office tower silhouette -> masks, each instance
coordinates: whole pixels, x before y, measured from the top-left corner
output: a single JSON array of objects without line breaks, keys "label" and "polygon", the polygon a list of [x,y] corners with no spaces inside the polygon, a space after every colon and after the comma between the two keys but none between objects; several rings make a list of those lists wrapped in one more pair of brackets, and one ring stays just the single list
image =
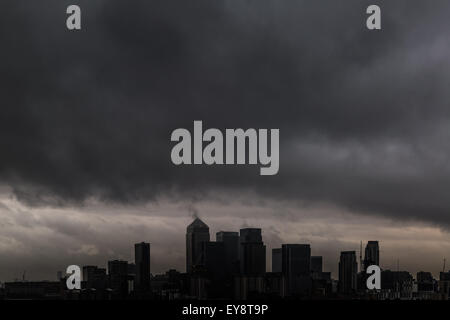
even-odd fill
[{"label": "office tower silhouette", "polygon": [[113,260],[108,262],[108,266],[109,286],[112,290],[115,296],[123,297],[128,294],[128,262],[120,260]]},{"label": "office tower silhouette", "polygon": [[309,244],[282,244],[282,272],[286,282],[287,295],[304,295],[309,293],[311,289],[311,277],[310,273],[311,257],[311,250]]},{"label": "office tower silhouette", "polygon": [[240,276],[235,279],[235,299],[246,299],[260,295],[264,290],[264,277],[266,270],[266,248],[262,240],[261,228],[246,228],[240,230]]},{"label": "office tower silhouette", "polygon": [[150,289],[150,243],[143,242],[135,244],[135,263],[136,267],[135,274],[135,290],[139,292],[148,292]]},{"label": "office tower silhouette", "polygon": [[225,251],[225,247],[223,242],[202,242],[202,249],[201,260],[199,264],[203,267],[209,279],[223,278],[226,271],[224,267],[226,263]]},{"label": "office tower silhouette", "polygon": [[227,271],[225,267],[226,263],[225,247],[223,242],[202,242],[202,250],[201,261],[196,271],[197,275],[201,275],[208,280],[205,286],[206,294],[207,298],[219,298],[223,296],[225,287]]},{"label": "office tower silhouette", "polygon": [[422,292],[433,292],[437,287],[435,284],[435,280],[430,272],[425,272],[421,271],[417,273],[417,278],[416,276],[417,282],[417,291]]},{"label": "office tower silhouette", "polygon": [[263,276],[266,271],[266,247],[263,242],[260,228],[246,228],[240,230],[240,274],[247,276]]},{"label": "office tower silhouette", "polygon": [[272,272],[277,273],[283,272],[282,271],[282,249],[280,248],[273,248],[272,251]]},{"label": "office tower silhouette", "polygon": [[344,251],[340,253],[339,270],[339,292],[343,294],[350,294],[355,292],[357,288],[357,273],[358,269],[356,257],[356,251]]},{"label": "office tower silhouette", "polygon": [[323,272],[323,269],[322,256],[311,256],[311,272],[314,273],[318,274]]},{"label": "office tower silhouette", "polygon": [[379,245],[378,241],[368,241],[367,246],[366,244],[365,251],[364,266],[364,270],[368,270],[366,269],[371,265],[375,265],[379,266]]},{"label": "office tower silhouette", "polygon": [[187,227],[186,238],[186,269],[187,273],[192,273],[194,270],[196,265],[200,265],[202,257],[202,242],[210,242],[210,238],[209,227],[201,219],[197,218]]},{"label": "office tower silhouette", "polygon": [[240,229],[240,243],[262,243],[262,230],[259,228],[242,228],[244,229]]},{"label": "office tower silhouette", "polygon": [[224,267],[227,274],[231,275],[239,272],[239,232],[229,232],[221,231],[216,233],[216,241],[223,243],[224,247],[225,255],[225,263]]},{"label": "office tower silhouette", "polygon": [[98,290],[105,289],[107,284],[107,282],[106,269],[102,268],[98,268],[97,266],[83,266],[82,271],[82,277],[85,289],[94,289]]},{"label": "office tower silhouette", "polygon": [[441,294],[444,299],[448,300],[450,297],[450,269],[448,272],[442,271],[444,272],[440,272],[439,279],[439,293]]}]

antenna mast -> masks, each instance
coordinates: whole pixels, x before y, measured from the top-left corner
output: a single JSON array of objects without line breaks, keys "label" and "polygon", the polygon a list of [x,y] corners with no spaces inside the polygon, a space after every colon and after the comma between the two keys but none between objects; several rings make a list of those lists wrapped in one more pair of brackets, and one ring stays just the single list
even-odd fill
[{"label": "antenna mast", "polygon": [[360,258],[359,256],[360,260],[360,272],[363,272],[362,256],[362,240],[360,243]]}]

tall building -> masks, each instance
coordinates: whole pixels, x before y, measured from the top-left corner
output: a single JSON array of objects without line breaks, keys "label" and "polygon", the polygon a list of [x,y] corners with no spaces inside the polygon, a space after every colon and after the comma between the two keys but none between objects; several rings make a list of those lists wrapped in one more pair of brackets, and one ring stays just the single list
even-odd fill
[{"label": "tall building", "polygon": [[239,269],[239,232],[227,232],[221,231],[216,233],[216,241],[224,244],[224,248],[225,254],[225,263],[224,268],[228,274],[233,274],[238,273]]},{"label": "tall building", "polygon": [[112,289],[114,294],[121,296],[126,296],[128,293],[128,262],[120,260],[113,260],[108,262],[108,272],[110,288]]},{"label": "tall building", "polygon": [[366,269],[371,265],[375,265],[379,266],[379,245],[378,241],[368,241],[368,242],[365,249],[364,268],[364,270],[368,270]]},{"label": "tall building", "polygon": [[282,249],[280,248],[273,248],[272,251],[272,272],[275,273],[281,273],[282,271]]},{"label": "tall building", "polygon": [[260,228],[243,228],[245,229],[240,229],[240,242],[243,243],[262,243],[262,232]]},{"label": "tall building", "polygon": [[150,287],[150,243],[143,242],[135,244],[135,263],[136,267],[135,276],[135,289],[140,292],[145,292],[149,291]]},{"label": "tall building", "polygon": [[345,294],[349,294],[355,292],[357,288],[357,275],[358,269],[355,251],[345,251],[341,252],[339,264],[339,292]]},{"label": "tall building", "polygon": [[310,292],[311,286],[310,268],[311,266],[311,250],[309,244],[282,244],[282,273],[286,280],[286,285],[287,293],[290,295],[306,294]]},{"label": "tall building", "polygon": [[261,228],[246,228],[240,230],[240,271],[242,275],[247,276],[263,276],[266,271],[266,247],[262,240]]},{"label": "tall building", "polygon": [[417,273],[417,290],[420,292],[433,292],[435,288],[435,280],[430,272],[425,272],[421,271]]},{"label": "tall building", "polygon": [[322,256],[311,256],[311,272],[314,273],[319,274],[323,272],[323,267]]},{"label": "tall building", "polygon": [[222,277],[225,272],[224,266],[226,261],[225,254],[225,247],[223,242],[202,242],[202,251],[201,260],[200,264],[211,278],[215,278]]},{"label": "tall building", "polygon": [[439,292],[442,296],[442,299],[447,300],[450,298],[450,270],[447,272],[440,272],[439,283]]},{"label": "tall building", "polygon": [[187,227],[186,240],[186,269],[187,273],[191,273],[195,270],[195,266],[201,264],[202,246],[202,242],[209,242],[210,238],[209,227],[201,219],[197,218]]},{"label": "tall building", "polygon": [[304,275],[309,276],[310,272],[311,258],[311,250],[309,244],[282,244],[282,271],[286,276],[295,275]]},{"label": "tall building", "polygon": [[85,289],[91,289],[93,288],[98,290],[106,288],[107,278],[106,273],[106,269],[102,268],[98,268],[97,266],[83,266],[82,271],[82,276],[84,284]]}]

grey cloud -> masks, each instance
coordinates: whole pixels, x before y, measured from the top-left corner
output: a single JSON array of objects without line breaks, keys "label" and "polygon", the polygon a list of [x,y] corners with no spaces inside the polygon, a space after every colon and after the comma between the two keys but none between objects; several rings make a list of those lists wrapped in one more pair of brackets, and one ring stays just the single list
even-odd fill
[{"label": "grey cloud", "polygon": [[[13,188],[18,198],[31,205],[81,205],[91,197],[107,202],[138,203],[156,200],[161,195],[172,196],[174,200],[188,198],[195,200],[240,191],[253,192],[255,197],[306,202],[327,202],[359,212],[380,214],[400,218],[410,217],[448,226],[450,204],[445,193],[450,187],[448,139],[450,45],[447,35],[450,4],[446,1],[379,1],[383,9],[383,32],[370,32],[364,29],[365,9],[369,1],[194,1],[78,1],[83,10],[84,29],[77,33],[67,32],[64,27],[66,1],[8,1],[0,3],[0,10],[9,14],[0,21],[0,93],[2,97],[2,115],[0,119],[0,179]],[[280,175],[262,178],[254,167],[174,167],[170,161],[170,132],[177,127],[189,127],[196,119],[204,120],[204,126],[222,128],[244,127],[281,128]]]}]

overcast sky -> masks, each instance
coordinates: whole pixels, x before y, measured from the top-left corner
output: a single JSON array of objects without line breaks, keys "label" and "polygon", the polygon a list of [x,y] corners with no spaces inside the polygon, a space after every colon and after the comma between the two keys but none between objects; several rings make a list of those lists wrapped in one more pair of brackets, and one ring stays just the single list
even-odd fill
[{"label": "overcast sky", "polygon": [[[381,240],[381,266],[395,269],[398,258],[402,269],[440,272],[444,255],[450,256],[450,89],[450,4],[447,0],[423,1],[241,0],[149,1],[99,0],[95,1],[25,0],[3,0],[0,4],[0,73],[0,280],[11,280],[26,271],[30,278],[54,278],[55,273],[69,264],[105,264],[107,259],[120,258],[131,260],[134,241],[152,241],[152,271],[161,272],[172,266],[184,271],[184,231],[194,214],[200,215],[214,232],[221,229],[236,230],[243,226],[263,227],[263,237],[270,249],[284,243],[311,243],[313,254],[324,254],[325,269],[336,272],[339,250],[359,250],[359,240]],[[194,120],[202,120],[205,128],[280,128],[280,170],[277,176],[259,176],[259,166],[175,167],[170,160],[170,133],[178,127],[192,129]],[[368,31],[365,27],[366,7],[376,2],[382,7],[382,31]],[[82,11],[82,31],[69,32],[65,27],[67,5],[80,4]]]}]

